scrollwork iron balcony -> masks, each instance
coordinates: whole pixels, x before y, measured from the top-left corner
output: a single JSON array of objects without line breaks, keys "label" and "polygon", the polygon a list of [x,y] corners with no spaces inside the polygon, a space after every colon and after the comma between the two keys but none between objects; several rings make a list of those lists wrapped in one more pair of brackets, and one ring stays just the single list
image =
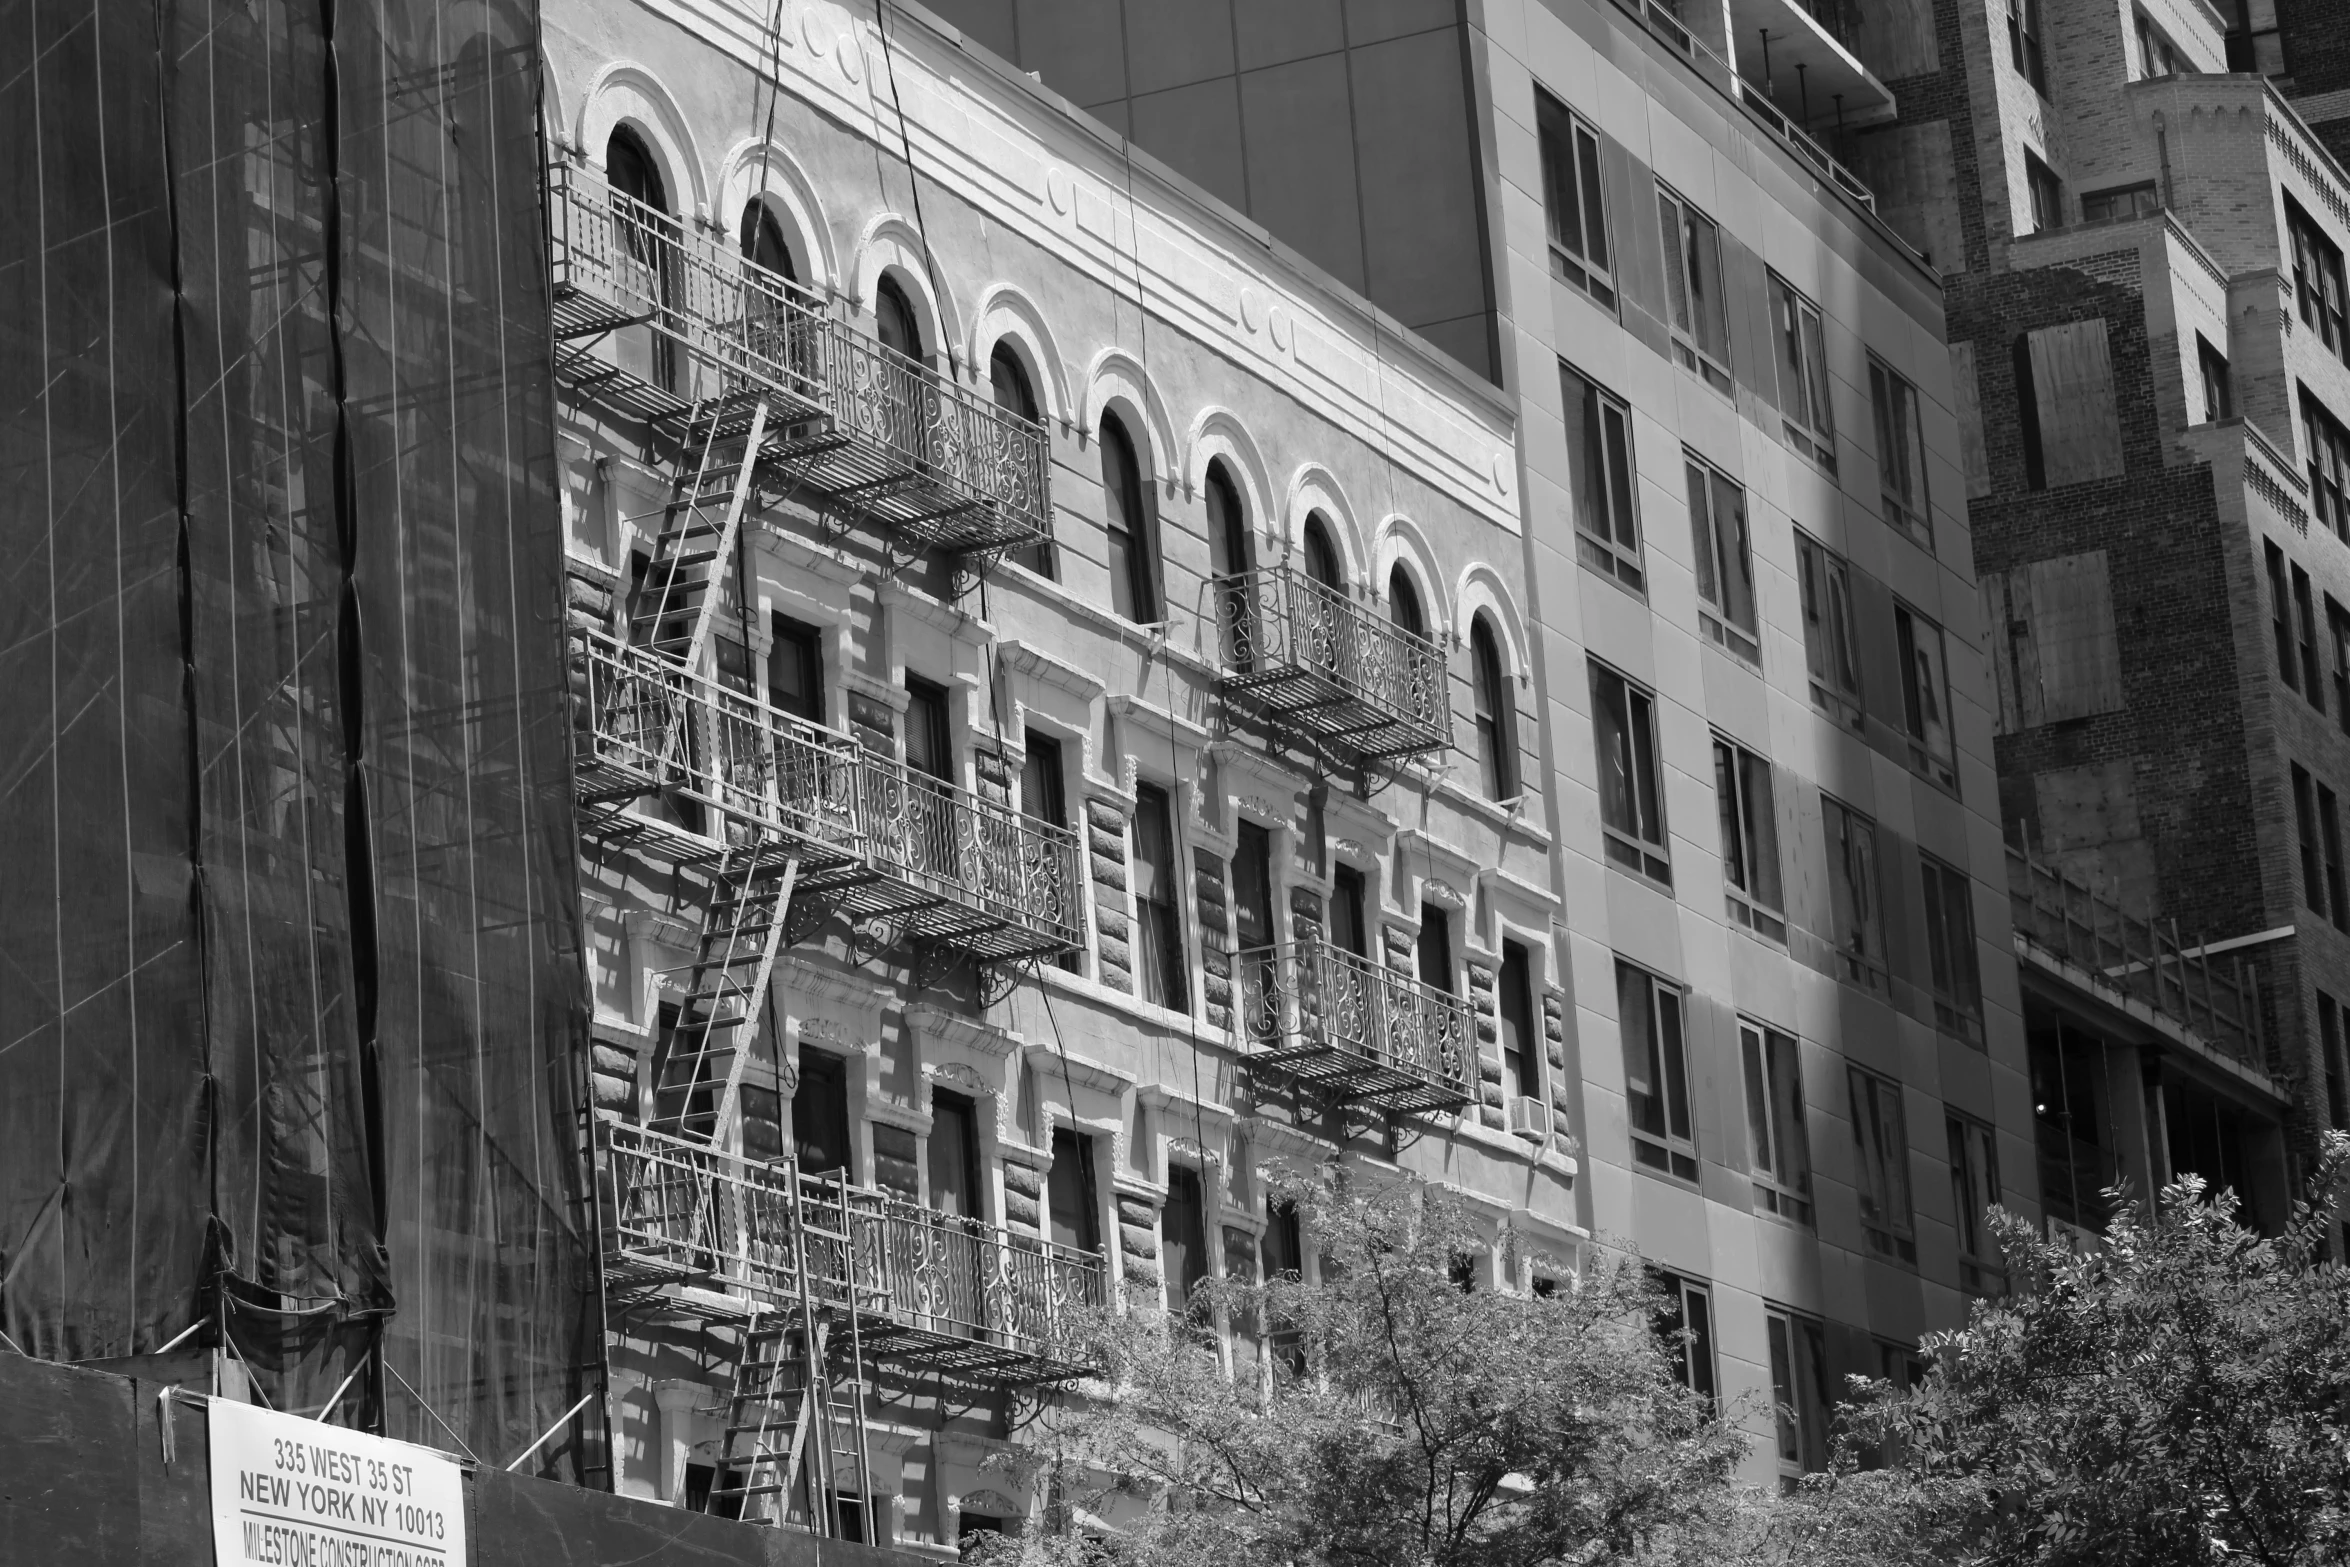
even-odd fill
[{"label": "scrollwork iron balcony", "polygon": [[921,1206],[885,1192],[800,1173],[792,1160],[764,1162],[621,1122],[596,1124],[596,1191],[609,1277],[625,1294],[665,1291],[674,1308],[720,1319],[795,1309],[802,1303],[859,1309],[866,1354],[1007,1385],[1056,1382],[1092,1372],[1079,1342],[1083,1314],[1108,1302],[1102,1257]]},{"label": "scrollwork iron balcony", "polygon": [[1402,629],[1342,591],[1285,567],[1268,567],[1215,579],[1226,690],[1276,723],[1367,760],[1410,757],[1441,751],[1451,746],[1450,677],[1442,647]]},{"label": "scrollwork iron balcony", "polygon": [[771,419],[760,457],[778,487],[822,495],[897,530],[910,548],[989,552],[1019,547],[1044,536],[1050,526],[1050,444],[1043,426],[997,406],[990,397],[862,335],[813,294],[570,164],[549,169],[549,214],[558,372],[577,392],[680,442],[697,434],[696,417],[712,416],[739,435],[753,402],[768,400]]},{"label": "scrollwork iron balcony", "polygon": [[1235,1026],[1248,1061],[1267,1066],[1338,1097],[1399,1114],[1441,1114],[1468,1104],[1475,1089],[1473,1017],[1465,1002],[1394,970],[1316,939],[1243,951],[1236,960],[1242,1000]]},{"label": "scrollwork iron balcony", "polygon": [[[865,749],[850,737],[805,722],[693,672],[652,650],[624,645],[602,633],[580,633],[574,644],[577,775],[591,830],[626,837],[663,829],[726,845],[767,840],[802,859],[799,885],[813,904],[827,899],[854,918],[903,923],[897,934],[988,963],[1059,954],[1082,946],[1079,847],[1074,833]],[[690,806],[673,820],[630,809],[652,795]]]}]

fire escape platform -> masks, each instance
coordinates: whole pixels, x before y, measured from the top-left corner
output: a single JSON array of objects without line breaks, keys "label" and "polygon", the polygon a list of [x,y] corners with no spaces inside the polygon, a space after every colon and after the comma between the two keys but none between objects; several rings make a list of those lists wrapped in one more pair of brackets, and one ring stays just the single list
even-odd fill
[{"label": "fire escape platform", "polygon": [[1222,687],[1233,703],[1276,729],[1360,763],[1404,760],[1447,750],[1452,744],[1449,672],[1442,647],[1393,623],[1344,592],[1286,567],[1271,567],[1217,578],[1216,590],[1222,639]]},{"label": "fire escape platform", "polygon": [[1397,1116],[1450,1114],[1472,1103],[1476,1092],[1474,1019],[1467,1003],[1397,971],[1317,939],[1241,952],[1234,961],[1242,997],[1236,1028],[1246,1065],[1276,1072],[1342,1102],[1359,1103]]}]

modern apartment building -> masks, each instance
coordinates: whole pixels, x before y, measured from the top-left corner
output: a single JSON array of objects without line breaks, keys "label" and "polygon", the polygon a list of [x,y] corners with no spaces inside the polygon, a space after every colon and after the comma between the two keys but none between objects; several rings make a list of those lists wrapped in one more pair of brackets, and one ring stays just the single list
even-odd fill
[{"label": "modern apartment building", "polygon": [[[1901,104],[1865,48],[1906,25],[1874,10],[1861,33],[1789,0],[1697,5],[1558,3],[1370,5],[1092,7],[1086,30],[1061,28],[1057,7],[970,1],[941,12],[1228,198],[1410,318],[1505,389],[1519,425],[1550,869],[1560,898],[1582,1153],[1578,1208],[1595,1237],[1641,1248],[1708,1328],[1690,1377],[1792,1410],[1757,1451],[1757,1476],[1821,1461],[1820,1402],[1847,1372],[1903,1376],[1919,1336],[1962,1319],[1969,1292],[1997,1288],[1998,1261],[1977,1216],[1990,1201],[2037,1209],[2024,1000],[2015,979],[1992,738],[1997,717],[1983,642],[1939,276],[1880,214],[1866,182],[1826,150],[1834,131],[1893,122]],[[1389,224],[1392,207],[1456,211],[1465,179],[1474,213],[1434,234]],[[1326,191],[1311,209],[1278,195],[1304,182]]]}]

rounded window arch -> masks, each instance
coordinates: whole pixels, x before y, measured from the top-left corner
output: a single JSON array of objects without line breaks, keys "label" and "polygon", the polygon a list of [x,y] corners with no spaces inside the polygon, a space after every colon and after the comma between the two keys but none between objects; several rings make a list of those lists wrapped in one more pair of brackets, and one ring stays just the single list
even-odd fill
[{"label": "rounded window arch", "polygon": [[1389,583],[1389,618],[1396,627],[1416,637],[1428,638],[1427,617],[1419,591],[1406,567],[1399,561],[1391,569]]},{"label": "rounded window arch", "polygon": [[1251,569],[1252,560],[1246,511],[1239,488],[1227,464],[1220,457],[1210,461],[1204,484],[1208,530],[1219,574],[1235,577]]},{"label": "rounded window arch", "polygon": [[773,212],[763,201],[755,197],[744,207],[739,233],[741,252],[746,259],[794,284],[801,283],[801,277],[780,223]]},{"label": "rounded window arch", "polygon": [[885,275],[877,282],[874,303],[877,335],[882,344],[918,362],[926,362],[927,358],[917,313],[901,285],[892,277]]},{"label": "rounded window arch", "polygon": [[1519,791],[1515,728],[1515,708],[1498,640],[1489,617],[1480,611],[1471,622],[1470,644],[1478,762],[1483,791],[1488,798],[1499,801],[1515,797]]},{"label": "rounded window arch", "polygon": [[1152,508],[1152,487],[1145,482],[1143,465],[1125,422],[1117,414],[1105,412],[1101,420],[1099,441],[1107,538],[1106,557],[1111,579],[1112,607],[1120,617],[1138,624],[1153,624],[1161,618],[1155,513]]},{"label": "rounded window arch", "polygon": [[1331,536],[1329,521],[1319,510],[1308,515],[1303,532],[1304,567],[1309,579],[1323,586],[1340,592],[1345,588],[1344,574],[1338,549]]}]

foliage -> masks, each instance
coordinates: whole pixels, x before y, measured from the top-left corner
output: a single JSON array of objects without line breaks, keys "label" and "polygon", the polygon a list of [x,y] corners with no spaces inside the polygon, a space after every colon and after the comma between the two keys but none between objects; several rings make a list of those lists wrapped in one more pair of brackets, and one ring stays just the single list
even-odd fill
[{"label": "foliage", "polygon": [[[1027,1482],[1049,1499],[1042,1524],[1021,1537],[986,1542],[981,1559],[1022,1565],[1124,1562],[1150,1567],[1233,1567],[1239,1563],[1287,1563],[1294,1567],[1594,1567],[1637,1560],[1643,1540],[1697,1518],[1725,1494],[1745,1441],[1714,1408],[1676,1384],[1653,1325],[1659,1304],[1636,1259],[1587,1259],[1579,1278],[1548,1298],[1459,1286],[1454,1266],[1486,1245],[1457,1199],[1410,1181],[1374,1192],[1293,1182],[1285,1188],[1322,1260],[1315,1283],[1287,1276],[1260,1286],[1202,1285],[1206,1308],[1234,1326],[1240,1361],[1228,1375],[1214,1334],[1141,1311],[1104,1325],[1099,1339],[1108,1375],[1075,1412],[1047,1413],[1027,1435]],[[1257,1353],[1259,1325],[1273,1329],[1271,1349]]]},{"label": "foliage", "polygon": [[[1850,1411],[1839,1469],[1759,1519],[1747,1517],[1741,1549],[1716,1558],[1826,1566],[1930,1561],[2020,1567],[2189,1567],[2241,1562],[2297,1567],[2350,1560],[2350,1274],[2325,1258],[2327,1229],[2350,1170],[2350,1137],[2329,1132],[2319,1170],[2285,1234],[2269,1239],[2241,1224],[2232,1191],[2209,1197],[2195,1176],[2162,1192],[2155,1218],[2140,1218],[2122,1193],[2101,1245],[2080,1252],[2003,1213],[1994,1218],[2018,1293],[1978,1304],[1966,1329],[1928,1340],[1934,1365],[1919,1387],[1897,1395],[1885,1384],[1862,1384],[1863,1403]],[[1858,1467],[1871,1451],[1893,1458],[1877,1473]]]}]

